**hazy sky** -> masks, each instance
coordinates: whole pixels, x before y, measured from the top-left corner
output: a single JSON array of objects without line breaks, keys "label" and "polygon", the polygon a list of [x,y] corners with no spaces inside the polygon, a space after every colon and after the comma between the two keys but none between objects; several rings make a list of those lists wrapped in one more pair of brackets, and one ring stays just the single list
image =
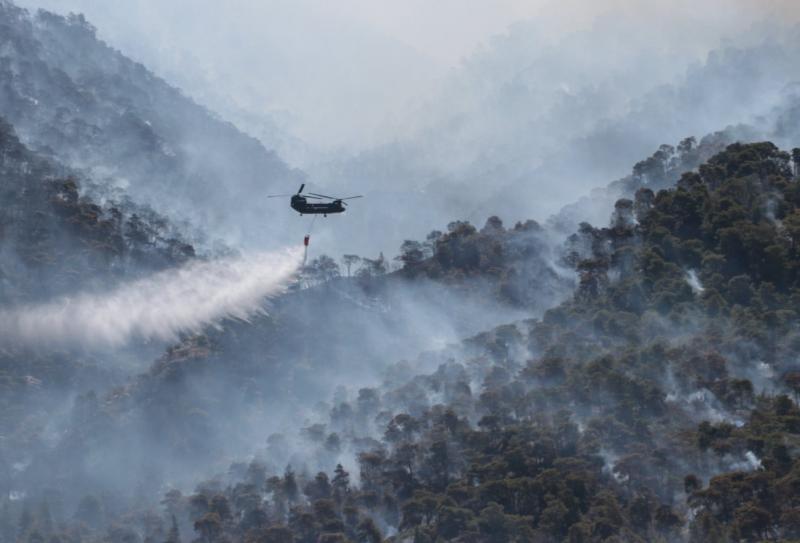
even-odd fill
[{"label": "hazy sky", "polygon": [[98,29],[99,36],[204,103],[271,144],[275,144],[251,114],[265,115],[281,130],[318,148],[334,148],[341,145],[364,147],[386,138],[378,133],[386,122],[404,115],[412,102],[430,94],[451,68],[489,37],[502,31],[514,21],[534,15],[541,1],[497,0],[384,1],[366,0],[228,0],[223,3],[213,0],[128,0],[119,3],[106,0],[18,0],[27,8],[41,7],[60,13],[83,12]]},{"label": "hazy sky", "polygon": [[[462,59],[479,50],[517,21],[539,20],[538,32],[561,37],[592,23],[595,17],[611,12],[641,19],[643,26],[652,26],[653,38],[682,44],[697,42],[695,54],[699,57],[721,37],[778,10],[783,19],[798,17],[800,3],[795,0],[673,0],[669,2],[642,0],[391,0],[226,0],[123,0],[17,0],[27,8],[41,7],[62,13],[82,11],[98,29],[99,36],[266,142],[280,149],[285,137],[297,138],[317,149],[364,148],[392,139],[391,127],[431,96]],[[685,35],[673,28],[699,28],[704,31]]]},{"label": "hazy sky", "polygon": [[[344,27],[360,26],[399,41],[444,64],[454,64],[488,36],[501,32],[515,21],[535,16],[547,0],[392,0],[338,0],[334,2],[319,0],[229,0],[223,3],[200,0],[127,0],[123,2],[111,2],[107,0],[18,0],[20,4],[29,8],[40,7],[62,13],[73,11],[84,12],[98,27],[102,35],[115,41],[121,37],[126,41],[132,37],[130,33],[139,31],[138,25],[147,20],[154,21],[160,17],[171,23],[177,23],[179,17],[210,22],[210,15],[217,24],[226,26],[233,32],[244,23],[253,23],[253,31],[260,24],[270,25],[269,18],[290,16],[294,20],[282,21],[296,28],[298,14],[307,21],[320,17],[328,20],[330,24]],[[176,24],[172,25],[177,43],[190,25]]]},{"label": "hazy sky", "polygon": [[[30,8],[41,7],[59,12],[80,11],[86,13],[100,28],[100,33],[116,41],[118,32],[130,40],[129,32],[143,30],[136,27],[144,21],[166,17],[179,43],[186,28],[178,18],[211,20],[234,31],[239,26],[233,22],[237,19],[254,23],[253,30],[260,24],[269,24],[269,18],[283,16],[293,11],[308,19],[320,16],[336,25],[349,26],[356,24],[393,38],[444,64],[452,65],[489,37],[502,32],[513,22],[542,16],[557,20],[560,31],[582,25],[593,17],[608,11],[623,10],[671,16],[713,17],[724,20],[733,16],[775,12],[797,16],[800,6],[795,0],[708,0],[704,2],[637,0],[564,0],[557,2],[541,0],[339,0],[332,2],[321,0],[228,0],[223,4],[206,0],[128,0],[124,2],[110,2],[106,0],[19,0],[20,4]],[[139,39],[147,40],[146,36],[139,34]],[[299,21],[287,21],[290,25]]]}]

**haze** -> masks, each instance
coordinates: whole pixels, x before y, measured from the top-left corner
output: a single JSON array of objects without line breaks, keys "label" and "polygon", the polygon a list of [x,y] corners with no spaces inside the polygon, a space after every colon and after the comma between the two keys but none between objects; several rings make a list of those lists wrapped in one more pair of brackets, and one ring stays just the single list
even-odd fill
[{"label": "haze", "polygon": [[[121,3],[102,0],[23,0],[20,4],[31,9],[46,8],[60,13],[81,12],[98,28],[99,36],[166,78],[192,96],[284,152],[289,161],[303,163],[320,159],[307,153],[309,145],[316,150],[362,149],[398,138],[400,127],[409,128],[408,115],[431,97],[462,62],[520,21],[536,20],[544,44],[593,24],[596,18],[612,12],[639,19],[648,29],[649,46],[675,52],[675,65],[686,66],[688,60],[699,60],[723,39],[777,12],[784,21],[798,17],[795,2],[782,0],[770,2],[750,0],[704,2],[701,8],[686,0],[659,5],[628,0],[549,2],[545,0],[389,1],[348,0],[332,3],[319,0],[284,1],[230,0],[222,10],[218,2],[203,0],[133,0]],[[598,52],[586,50],[587,61]]]}]

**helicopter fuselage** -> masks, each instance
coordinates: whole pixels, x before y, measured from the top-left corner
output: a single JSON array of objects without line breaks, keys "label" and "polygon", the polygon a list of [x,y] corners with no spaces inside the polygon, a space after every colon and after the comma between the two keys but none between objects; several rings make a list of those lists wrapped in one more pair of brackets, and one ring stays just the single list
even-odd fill
[{"label": "helicopter fuselage", "polygon": [[341,200],[334,200],[333,202],[323,203],[309,203],[305,197],[299,195],[295,195],[291,197],[290,206],[295,210],[302,214],[325,214],[323,215],[345,212],[345,207]]}]

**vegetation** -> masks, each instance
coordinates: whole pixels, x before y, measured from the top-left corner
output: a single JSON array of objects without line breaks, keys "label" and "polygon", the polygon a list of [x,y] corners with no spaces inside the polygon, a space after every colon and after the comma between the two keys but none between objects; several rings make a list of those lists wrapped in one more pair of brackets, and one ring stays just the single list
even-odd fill
[{"label": "vegetation", "polygon": [[5,0],[0,6],[0,115],[14,126],[26,146],[46,158],[86,172],[83,193],[91,193],[96,200],[119,199],[122,184],[125,195],[150,206],[163,215],[168,213],[172,221],[190,222],[195,230],[210,226],[246,237],[263,228],[263,217],[273,210],[267,202],[254,198],[246,206],[240,195],[266,193],[265,178],[277,186],[298,186],[301,176],[253,138],[220,119],[147,70],[98,39],[95,28],[81,15],[62,16],[42,10],[31,13]]},{"label": "vegetation", "polygon": [[[163,353],[141,344],[118,356],[156,361],[131,379],[101,354],[0,345],[0,542],[252,543],[383,542],[800,541],[800,314],[800,149],[784,152],[771,143],[731,144],[736,130],[661,147],[624,178],[593,195],[614,205],[606,227],[573,221],[596,202],[580,201],[543,226],[529,220],[507,228],[494,216],[481,228],[459,220],[419,241],[405,240],[396,259],[318,256],[304,270],[304,287],[275,300],[268,315],[187,336]],[[300,176],[263,148],[98,40],[84,17],[27,12],[0,0],[0,153],[0,301],[5,307],[109,285],[196,258],[193,246],[166,217],[122,197],[94,174],[127,177],[138,200],[201,210],[198,219],[229,227],[260,223],[266,211],[258,206],[240,211],[241,193],[263,192],[262,179],[294,184]],[[468,340],[408,359],[407,337],[501,307],[508,320],[546,308],[541,318],[521,320],[472,334]],[[346,370],[356,384],[367,366],[386,367],[379,385],[335,390],[333,375]],[[264,447],[254,456],[234,461],[237,442],[252,443],[254,430]],[[421,300],[450,304],[431,318]],[[352,330],[375,330],[380,342],[352,334]],[[197,485],[197,469],[219,472]],[[275,419],[287,420],[292,427],[276,431]]]},{"label": "vegetation", "polygon": [[[679,180],[676,187],[654,191],[644,183],[632,198],[617,201],[608,227],[581,226],[564,244],[563,258],[580,278],[573,296],[538,319],[498,327],[441,352],[390,366],[381,385],[336,398],[323,419],[302,428],[302,448],[331,471],[308,471],[292,454],[285,435],[273,434],[258,458],[231,465],[227,473],[198,485],[192,492],[166,491],[157,510],[142,505],[119,513],[92,493],[57,515],[48,496],[6,502],[0,530],[19,541],[241,541],[250,542],[385,541],[786,541],[800,537],[800,430],[797,305],[800,288],[800,191],[791,155],[768,143],[734,144]],[[491,276],[495,267],[506,273],[525,257],[508,257],[513,239],[538,228],[522,225],[508,232],[492,219],[481,232],[462,222],[424,244],[405,243],[398,279],[414,282],[425,276],[453,282],[462,275]],[[148,381],[100,404],[87,397],[85,426],[109,425],[131,403],[159,409],[154,390],[165,388],[180,403],[182,371],[224,359],[226,349],[222,333],[197,338],[170,352],[153,369]],[[166,428],[171,440],[202,449],[202,425],[189,430],[178,417]]]},{"label": "vegetation", "polygon": [[193,247],[181,238],[167,220],[148,209],[128,202],[111,202],[103,207],[83,194],[76,176],[67,169],[30,151],[20,142],[11,126],[0,117],[0,173],[4,181],[0,197],[4,203],[0,212],[0,247],[6,257],[0,266],[0,274],[5,280],[0,286],[0,301],[19,302],[71,292],[93,280],[109,282],[124,277],[165,268],[195,256]]}]

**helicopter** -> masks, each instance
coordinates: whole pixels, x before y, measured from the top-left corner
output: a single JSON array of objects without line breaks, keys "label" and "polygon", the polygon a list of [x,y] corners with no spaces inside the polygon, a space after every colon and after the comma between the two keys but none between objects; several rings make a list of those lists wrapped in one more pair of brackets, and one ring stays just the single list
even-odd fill
[{"label": "helicopter", "polygon": [[[302,184],[296,194],[290,195],[286,194],[282,195],[269,195],[268,198],[285,197],[291,196],[290,206],[302,215],[307,214],[322,214],[325,218],[329,213],[331,214],[344,212],[346,205],[345,200],[361,198],[361,195],[342,198],[332,197],[320,194],[312,193],[302,194],[305,184]],[[320,203],[309,203],[308,199],[317,200],[327,199],[332,201]]]}]

